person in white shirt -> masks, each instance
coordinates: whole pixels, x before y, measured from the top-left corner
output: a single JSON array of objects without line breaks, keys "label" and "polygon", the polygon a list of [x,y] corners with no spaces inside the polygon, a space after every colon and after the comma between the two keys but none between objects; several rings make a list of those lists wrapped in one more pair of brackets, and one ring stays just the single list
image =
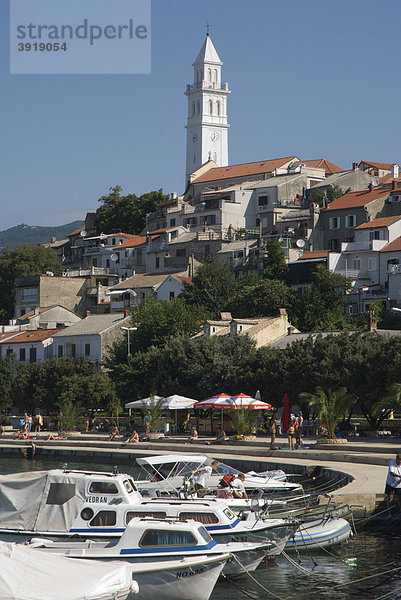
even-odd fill
[{"label": "person in white shirt", "polygon": [[393,502],[394,496],[396,497],[400,511],[401,511],[401,453],[398,453],[395,460],[391,460],[389,464],[388,473],[386,481],[385,493],[388,497],[387,503],[389,507],[392,502]]},{"label": "person in white shirt", "polygon": [[202,466],[191,472],[194,476],[195,486],[197,489],[206,488],[206,484],[208,479],[214,470],[215,472],[219,464],[218,461],[213,461],[211,465]]},{"label": "person in white shirt", "polygon": [[244,499],[248,499],[244,484],[245,479],[245,475],[243,473],[239,473],[237,478],[230,484],[233,489],[234,496],[237,498]]}]

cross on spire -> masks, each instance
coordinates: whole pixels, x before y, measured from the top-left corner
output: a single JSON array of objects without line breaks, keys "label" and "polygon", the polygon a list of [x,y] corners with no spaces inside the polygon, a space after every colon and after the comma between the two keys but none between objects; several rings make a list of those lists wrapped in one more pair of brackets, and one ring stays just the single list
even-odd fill
[{"label": "cross on spire", "polygon": [[210,26],[208,21],[206,25],[207,32],[207,36],[209,36],[209,30]]}]

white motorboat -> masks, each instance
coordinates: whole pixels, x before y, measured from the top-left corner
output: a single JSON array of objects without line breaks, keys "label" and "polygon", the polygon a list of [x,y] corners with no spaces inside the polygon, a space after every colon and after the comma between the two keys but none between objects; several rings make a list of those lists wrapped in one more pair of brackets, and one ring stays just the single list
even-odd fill
[{"label": "white motorboat", "polygon": [[[31,539],[31,545],[52,554],[59,554],[72,558],[82,558],[98,560],[123,560],[133,564],[175,560],[185,557],[189,558],[202,556],[206,557],[217,556],[227,561],[222,570],[225,575],[239,576],[246,573],[255,570],[266,555],[266,548],[264,544],[244,542],[217,543],[203,526],[192,520],[182,522],[168,519],[157,519],[135,518],[130,521],[120,539],[109,542],[88,540],[82,541],[66,540],[61,542],[37,538]],[[138,574],[134,569],[135,578]],[[142,584],[139,577],[138,584]]]},{"label": "white motorboat", "polygon": [[285,550],[294,550],[301,551],[306,549],[311,550],[318,550],[339,544],[347,540],[352,534],[351,526],[346,519],[333,517],[315,520],[302,523],[294,534],[290,537],[285,546]]},{"label": "white motorboat", "polygon": [[52,555],[48,556],[24,545],[7,543],[2,542],[0,546],[0,600],[124,600],[128,597],[133,598],[138,592],[138,583],[132,579],[132,568],[123,562],[110,562],[106,564],[94,561],[89,564],[83,560],[74,561],[63,556]]},{"label": "white motorboat", "polygon": [[[169,494],[182,488],[184,479],[191,475],[194,470],[204,466],[211,466],[213,459],[201,454],[177,455],[163,455],[137,458],[136,462],[143,470],[144,476],[135,481],[138,490],[143,494],[153,494],[157,492],[161,494]],[[244,483],[246,491],[251,494],[259,490],[266,494],[275,494],[281,496],[304,492],[300,484],[287,481],[287,475],[281,470],[274,471],[267,471],[258,474],[253,471],[246,473]],[[207,486],[211,491],[217,489],[222,478],[226,474],[239,475],[238,470],[224,463],[219,462],[217,469],[208,477]]]}]

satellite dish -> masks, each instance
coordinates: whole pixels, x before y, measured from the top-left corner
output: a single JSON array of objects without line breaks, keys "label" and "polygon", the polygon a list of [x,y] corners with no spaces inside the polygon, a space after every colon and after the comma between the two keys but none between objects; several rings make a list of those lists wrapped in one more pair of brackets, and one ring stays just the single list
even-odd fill
[{"label": "satellite dish", "polygon": [[82,230],[80,233],[80,236],[83,238],[87,236],[87,234],[86,230]]},{"label": "satellite dish", "polygon": [[110,259],[114,262],[116,262],[118,259],[118,254],[114,253],[112,255],[111,253]]},{"label": "satellite dish", "polygon": [[299,248],[304,248],[305,244],[305,240],[303,239],[298,239],[296,242],[296,246]]},{"label": "satellite dish", "polygon": [[378,179],[374,179],[373,182],[372,181],[374,187],[377,187],[379,185],[379,181]]}]

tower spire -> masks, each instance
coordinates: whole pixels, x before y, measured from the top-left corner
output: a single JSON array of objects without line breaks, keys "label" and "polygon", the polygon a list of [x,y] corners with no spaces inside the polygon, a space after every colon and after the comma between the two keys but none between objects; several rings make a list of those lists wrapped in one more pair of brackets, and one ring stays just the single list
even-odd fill
[{"label": "tower spire", "polygon": [[206,37],[198,54],[193,64],[194,70],[194,79],[192,84],[188,84],[185,93],[188,99],[187,138],[186,180],[187,182],[191,174],[209,160],[213,160],[218,166],[226,166],[228,162],[228,137],[227,98],[230,91],[227,83],[221,84],[221,73],[222,63],[209,34],[209,22],[207,22],[207,30]]}]

